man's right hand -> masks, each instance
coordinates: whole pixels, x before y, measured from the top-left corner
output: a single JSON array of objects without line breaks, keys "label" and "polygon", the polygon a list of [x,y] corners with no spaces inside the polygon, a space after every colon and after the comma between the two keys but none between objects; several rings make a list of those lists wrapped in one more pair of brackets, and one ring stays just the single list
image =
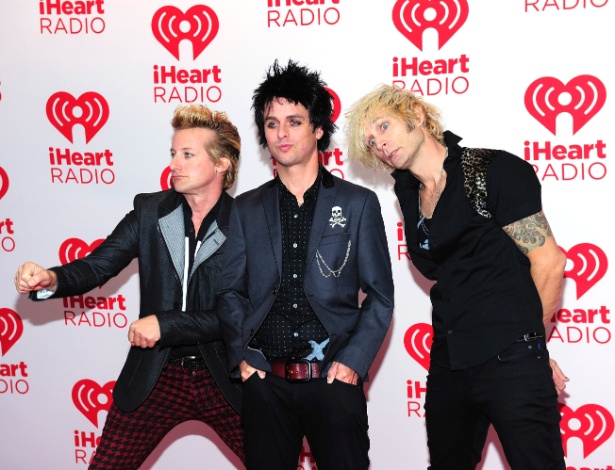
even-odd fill
[{"label": "man's right hand", "polygon": [[242,382],[245,382],[252,374],[257,373],[261,379],[265,379],[266,372],[255,368],[250,365],[244,360],[239,364],[239,368]]},{"label": "man's right hand", "polygon": [[33,291],[38,291],[42,289],[47,289],[55,291],[57,286],[57,278],[55,273],[32,262],[26,262],[18,268],[17,272],[14,279],[15,287],[20,294],[26,294]]}]

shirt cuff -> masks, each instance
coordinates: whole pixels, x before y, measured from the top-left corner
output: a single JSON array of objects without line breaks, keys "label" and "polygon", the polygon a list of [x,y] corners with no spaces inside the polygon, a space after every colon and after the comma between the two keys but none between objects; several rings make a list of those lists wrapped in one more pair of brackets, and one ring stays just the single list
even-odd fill
[{"label": "shirt cuff", "polygon": [[52,296],[55,292],[51,290],[47,289],[44,288],[36,292],[36,299],[39,300],[45,300]]}]

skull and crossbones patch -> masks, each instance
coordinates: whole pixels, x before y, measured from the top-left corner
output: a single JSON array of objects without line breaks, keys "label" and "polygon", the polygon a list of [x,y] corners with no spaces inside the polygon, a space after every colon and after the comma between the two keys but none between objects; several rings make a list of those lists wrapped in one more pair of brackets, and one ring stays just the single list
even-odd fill
[{"label": "skull and crossbones patch", "polygon": [[331,217],[329,221],[331,228],[335,228],[338,225],[342,227],[343,228],[345,227],[346,223],[345,223],[347,219],[343,216],[342,212],[342,208],[339,206],[336,206],[332,207],[332,213]]}]

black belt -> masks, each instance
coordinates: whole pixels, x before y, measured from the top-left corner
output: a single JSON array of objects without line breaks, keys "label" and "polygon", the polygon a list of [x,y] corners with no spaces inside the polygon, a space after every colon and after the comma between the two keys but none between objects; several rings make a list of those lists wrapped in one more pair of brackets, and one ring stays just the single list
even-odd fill
[{"label": "black belt", "polygon": [[543,337],[544,336],[539,333],[533,332],[535,333],[529,333],[518,339],[517,342],[531,342],[539,340],[543,338]]},{"label": "black belt", "polygon": [[272,370],[273,375],[284,378],[291,382],[306,382],[320,377],[321,370],[318,362],[310,362],[306,360],[301,361],[275,361],[271,362]]},{"label": "black belt", "polygon": [[206,365],[204,360],[202,356],[188,356],[180,357],[170,356],[169,360],[169,364],[179,366],[186,370],[197,371],[205,369]]}]

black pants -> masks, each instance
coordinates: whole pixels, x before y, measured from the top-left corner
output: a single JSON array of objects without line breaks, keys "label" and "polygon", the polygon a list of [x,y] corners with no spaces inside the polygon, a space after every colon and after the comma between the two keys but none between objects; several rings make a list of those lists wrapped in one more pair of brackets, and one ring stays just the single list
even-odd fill
[{"label": "black pants", "polygon": [[529,343],[521,342],[516,343],[488,362],[468,369],[455,371],[431,363],[428,377],[425,403],[428,444],[432,470],[474,470],[477,460],[476,437],[485,434],[485,419],[492,423],[498,435],[511,470],[566,470],[559,422],[561,418],[558,409],[557,396],[549,362],[549,356],[543,340]]},{"label": "black pants", "polygon": [[366,470],[369,466],[369,446],[367,408],[365,395],[362,386],[351,385],[337,380],[328,385],[325,379],[314,379],[307,382],[290,383],[285,379],[268,374],[261,380],[255,372],[244,384],[242,413],[245,435],[246,470],[296,470],[305,435],[319,470]]}]

